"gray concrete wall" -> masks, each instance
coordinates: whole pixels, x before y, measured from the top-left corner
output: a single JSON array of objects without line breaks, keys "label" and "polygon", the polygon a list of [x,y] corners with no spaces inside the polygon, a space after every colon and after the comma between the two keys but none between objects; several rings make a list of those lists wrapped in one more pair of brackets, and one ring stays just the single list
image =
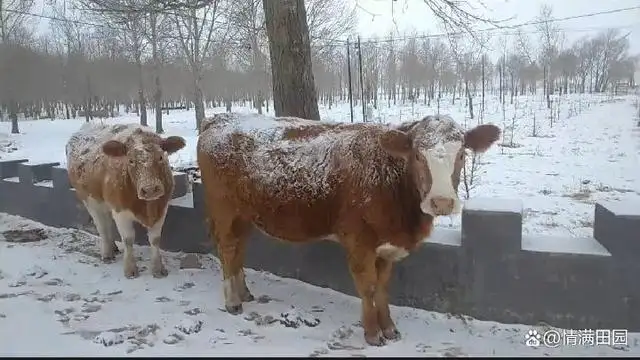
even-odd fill
[{"label": "gray concrete wall", "polygon": [[[595,204],[594,238],[522,237],[522,202],[517,200],[479,199],[467,201],[463,210],[461,231],[437,229],[427,243],[396,266],[389,293],[393,304],[445,312],[462,313],[479,319],[513,323],[537,324],[544,322],[555,326],[576,329],[617,328],[640,332],[640,263],[636,259],[640,259],[640,203],[616,202]],[[89,216],[70,188],[66,170],[56,164],[35,164],[24,161],[0,161],[0,212],[23,216],[51,226],[77,228],[96,233]],[[281,243],[256,232],[251,237],[245,263],[247,267],[301,280],[322,287],[327,287],[349,294],[355,294],[342,249],[336,243],[328,242],[300,245]],[[216,251],[208,237],[203,215],[202,185],[196,181],[193,186],[193,193],[187,193],[187,174],[177,173],[175,191],[163,231],[162,246],[165,250],[203,253]],[[146,234],[138,227],[137,244],[147,244]]]}]

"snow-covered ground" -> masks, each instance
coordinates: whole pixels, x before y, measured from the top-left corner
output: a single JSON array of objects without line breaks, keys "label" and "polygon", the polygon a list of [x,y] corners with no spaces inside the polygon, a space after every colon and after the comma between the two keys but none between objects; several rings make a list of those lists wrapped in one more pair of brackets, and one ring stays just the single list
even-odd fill
[{"label": "snow-covered ground", "polygon": [[[123,277],[121,255],[115,264],[102,264],[98,256],[97,237],[78,230],[50,228],[27,219],[0,213],[0,356],[181,356],[391,356],[640,356],[640,333],[627,333],[626,344],[601,344],[581,345],[587,337],[574,337],[579,345],[563,345],[553,348],[542,345],[531,347],[524,344],[531,330],[541,336],[555,330],[562,334],[564,330],[541,326],[510,325],[475,320],[466,316],[442,314],[403,307],[391,307],[392,315],[403,338],[380,348],[365,345],[359,321],[360,305],[359,299],[329,290],[255,271],[247,270],[248,284],[258,300],[244,305],[244,315],[234,316],[222,311],[221,273],[218,261],[211,256],[163,252],[169,272],[168,278],[154,279],[146,268],[137,279],[128,280]],[[140,266],[148,265],[149,252],[147,247],[135,247]],[[594,332],[613,329],[590,329]]]},{"label": "snow-covered ground", "polygon": [[[640,199],[640,129],[634,104],[638,99],[638,95],[612,97],[608,95],[570,94],[559,99],[559,118],[551,127],[548,110],[540,95],[517,97],[512,106],[508,96],[504,116],[500,104],[495,96],[488,96],[484,121],[507,127],[504,133],[504,143],[511,143],[512,131],[514,147],[495,146],[480,158],[481,165],[476,185],[470,192],[471,197],[497,197],[522,199],[524,203],[524,232],[564,236],[583,237],[591,235],[595,200],[626,198]],[[56,161],[65,164],[64,146],[69,137],[82,123],[84,119],[21,121],[21,135],[10,135],[10,122],[0,122],[0,158],[27,158],[34,162]],[[196,166],[196,137],[194,111],[173,111],[163,120],[167,135],[182,135],[187,141],[186,148],[171,156],[170,161],[176,167]],[[429,108],[420,101],[413,106],[409,103],[395,106],[384,101],[373,111],[374,121],[397,123],[437,112],[435,102]],[[452,106],[450,96],[442,99],[440,112],[452,114],[460,123],[474,126],[477,120],[468,120],[464,100],[458,100]],[[349,104],[339,104],[329,109],[321,105],[321,117],[335,121],[349,121]],[[104,120],[110,123],[138,122],[135,114],[126,114],[117,118]],[[438,226],[459,228],[460,217],[440,219]],[[354,121],[361,121],[361,107],[354,107]],[[250,107],[235,106],[233,111],[254,112]],[[207,109],[207,115],[225,111],[224,108]],[[477,99],[475,105],[476,118],[481,109]],[[534,118],[538,136],[532,138]],[[461,196],[465,196],[465,189],[461,186]],[[149,117],[151,125],[154,118],[151,112]],[[515,126],[511,125],[515,113]]]}]

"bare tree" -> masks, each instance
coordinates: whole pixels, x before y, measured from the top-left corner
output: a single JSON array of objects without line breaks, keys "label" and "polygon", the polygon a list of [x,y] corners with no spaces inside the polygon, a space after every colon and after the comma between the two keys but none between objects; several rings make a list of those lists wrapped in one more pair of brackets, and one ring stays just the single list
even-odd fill
[{"label": "bare tree", "polygon": [[[264,15],[260,0],[241,0],[236,2],[234,10],[230,15],[231,21],[238,29],[237,38],[247,46],[238,47],[242,50],[247,50],[251,71],[251,76],[255,82],[255,92],[252,96],[253,100],[253,105],[262,115],[262,108],[264,104],[267,85],[266,82],[267,77],[266,72],[266,56],[263,51],[263,48],[267,47],[264,20]],[[229,98],[227,94],[224,98]]]},{"label": "bare tree", "polygon": [[479,79],[481,75],[480,63],[482,56],[482,50],[488,41],[488,37],[477,37],[472,41],[465,43],[463,37],[454,35],[448,37],[452,56],[456,64],[458,72],[464,85],[464,89],[470,118],[474,120],[473,95],[472,97],[471,85],[476,83]]},{"label": "bare tree", "polygon": [[[25,25],[27,21],[26,13],[33,7],[34,0],[0,0],[0,44],[8,50],[9,46],[16,46],[27,41],[29,34]],[[19,128],[17,115],[18,109],[18,105],[13,82],[2,82],[5,87],[6,97],[9,106],[9,116],[12,122],[11,133],[15,134],[19,133]],[[2,70],[12,73],[12,69],[20,63],[17,58],[7,57]]]},{"label": "bare tree", "polygon": [[203,93],[202,82],[204,74],[204,61],[206,57],[211,56],[212,44],[214,43],[215,35],[219,36],[218,41],[224,38],[221,34],[228,22],[225,22],[224,13],[226,3],[222,0],[214,0],[209,6],[197,9],[197,0],[191,0],[190,5],[187,9],[180,10],[174,18],[179,36],[179,40],[183,53],[186,58],[193,77],[193,100],[195,111],[196,123],[196,127],[199,133],[201,123],[205,116],[204,98]]},{"label": "bare tree", "polygon": [[274,109],[276,116],[295,116],[315,120],[320,120],[317,95],[312,67],[309,33],[307,22],[305,5],[303,0],[285,0],[275,1],[263,0],[263,5],[268,36],[272,71]]},{"label": "bare tree", "polygon": [[386,89],[387,95],[388,105],[390,108],[390,102],[393,98],[393,104],[396,105],[397,97],[397,83],[398,79],[397,58],[397,50],[395,44],[393,40],[393,34],[391,31],[388,36],[387,49],[386,65],[387,83]]},{"label": "bare tree", "polygon": [[28,13],[33,7],[35,0],[0,0],[0,41],[3,43],[13,42],[14,43],[19,43],[25,40],[25,36],[18,36],[23,35],[26,30],[25,25],[29,21]]},{"label": "bare tree", "polygon": [[321,55],[334,45],[334,41],[352,33],[356,28],[357,22],[356,9],[347,2],[340,0],[306,0],[305,3],[310,41],[316,52]]},{"label": "bare tree", "polygon": [[538,17],[539,22],[536,26],[540,33],[541,51],[541,61],[545,70],[544,84],[545,94],[547,101],[547,107],[551,109],[551,103],[550,96],[553,91],[551,71],[552,62],[558,51],[557,46],[560,38],[559,27],[553,22],[552,9],[551,5],[543,4],[540,9],[540,13]]}]

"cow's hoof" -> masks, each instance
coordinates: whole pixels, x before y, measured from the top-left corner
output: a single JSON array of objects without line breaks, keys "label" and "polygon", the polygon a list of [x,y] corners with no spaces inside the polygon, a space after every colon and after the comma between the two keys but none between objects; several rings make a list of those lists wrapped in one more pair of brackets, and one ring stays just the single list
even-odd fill
[{"label": "cow's hoof", "polygon": [[131,279],[136,278],[139,276],[139,271],[137,267],[138,266],[133,265],[135,266],[125,267],[124,274],[127,279]]},{"label": "cow's hoof", "polygon": [[102,255],[101,258],[102,262],[106,264],[111,264],[115,262],[116,261],[116,257],[115,254],[112,254],[108,255]]},{"label": "cow's hoof", "polygon": [[374,346],[384,346],[386,343],[385,337],[384,337],[382,332],[380,331],[375,334],[376,335],[371,335],[369,336],[365,335],[365,340],[369,345]]},{"label": "cow's hoof", "polygon": [[251,302],[255,300],[255,298],[248,290],[243,296],[242,300],[245,302]]},{"label": "cow's hoof", "polygon": [[168,276],[168,271],[164,266],[160,266],[153,269],[152,270],[152,274],[154,278],[163,278]]},{"label": "cow's hoof", "polygon": [[226,311],[231,314],[234,315],[238,315],[242,313],[243,312],[243,308],[242,304],[237,304],[239,305],[225,305]]},{"label": "cow's hoof", "polygon": [[397,327],[393,326],[383,330],[383,335],[386,339],[391,340],[398,340],[401,338],[401,334],[400,333],[396,328]]}]

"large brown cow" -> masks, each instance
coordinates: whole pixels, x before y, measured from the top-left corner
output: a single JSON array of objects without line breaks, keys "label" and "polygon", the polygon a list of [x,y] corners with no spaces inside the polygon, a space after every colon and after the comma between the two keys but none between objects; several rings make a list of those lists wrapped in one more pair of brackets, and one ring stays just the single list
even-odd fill
[{"label": "large brown cow", "polygon": [[448,116],[428,116],[421,120],[394,126],[371,124],[341,124],[290,118],[271,118],[259,115],[217,114],[205,124],[196,145],[211,233],[217,240],[217,249],[223,267],[225,306],[229,313],[242,313],[242,302],[254,299],[244,280],[243,266],[246,238],[253,225],[270,236],[292,242],[302,242],[327,239],[340,242],[347,252],[348,264],[362,303],[362,321],[366,343],[383,346],[385,339],[396,339],[401,336],[391,318],[388,302],[388,286],[393,262],[402,259],[431,233],[434,216],[460,212],[457,190],[466,149],[481,152],[489,148],[500,136],[500,129],[493,125],[481,125],[466,132]]},{"label": "large brown cow", "polygon": [[118,251],[111,225],[111,217],[115,221],[116,227],[124,243],[124,273],[127,278],[138,277],[138,270],[133,252],[133,245],[135,236],[134,222],[138,222],[147,229],[151,251],[151,270],[154,277],[163,277],[168,274],[159,251],[161,233],[167,209],[174,187],[173,175],[168,162],[167,156],[185,147],[185,141],[182,137],[174,136],[163,138],[153,132],[151,128],[133,124],[106,125],[98,124],[85,124],[71,136],[66,146],[67,166],[70,182],[92,218],[101,239],[101,256],[103,261],[108,262],[112,261]]}]

